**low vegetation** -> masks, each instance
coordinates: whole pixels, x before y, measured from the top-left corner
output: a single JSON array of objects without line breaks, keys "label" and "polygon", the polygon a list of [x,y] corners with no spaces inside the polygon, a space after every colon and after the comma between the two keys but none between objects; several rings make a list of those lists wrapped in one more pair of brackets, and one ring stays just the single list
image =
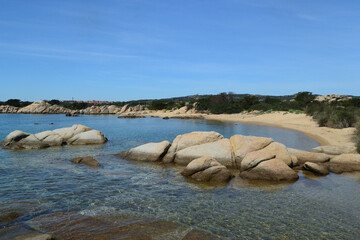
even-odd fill
[{"label": "low vegetation", "polygon": [[358,122],[356,126],[355,136],[355,140],[358,153],[360,153],[360,122]]},{"label": "low vegetation", "polygon": [[29,105],[33,102],[26,101],[22,101],[19,99],[10,99],[4,102],[0,102],[0,105],[7,105],[15,107],[24,107]]}]

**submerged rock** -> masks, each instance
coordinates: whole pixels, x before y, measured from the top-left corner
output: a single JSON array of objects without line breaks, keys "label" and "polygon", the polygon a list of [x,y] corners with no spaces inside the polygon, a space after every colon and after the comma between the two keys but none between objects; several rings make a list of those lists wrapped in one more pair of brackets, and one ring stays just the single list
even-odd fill
[{"label": "submerged rock", "polygon": [[166,153],[171,145],[170,142],[166,141],[161,141],[163,142],[155,143],[148,143],[134,148],[128,151],[120,153],[119,155],[123,158],[129,160],[150,161],[148,162],[160,161]]},{"label": "submerged rock", "polygon": [[50,131],[46,131],[35,134],[31,134],[23,132],[18,130],[14,131],[7,136],[1,144],[3,148],[16,150],[21,149],[37,149],[55,146],[60,146],[68,144],[71,145],[101,144],[102,144],[108,141],[104,134],[96,130],[93,130],[85,126],[78,124],[80,125],[74,125],[71,127],[57,129]]},{"label": "submerged rock", "polygon": [[190,177],[195,180],[201,182],[218,182],[216,183],[226,182],[230,180],[232,176],[230,172],[227,168],[211,157],[207,156],[192,160],[182,172],[181,174],[186,177]]},{"label": "submerged rock", "polygon": [[92,157],[90,156],[88,156],[83,158],[81,157],[76,158],[69,160],[72,162],[76,164],[83,164],[94,167],[98,167],[100,166],[99,162]]}]

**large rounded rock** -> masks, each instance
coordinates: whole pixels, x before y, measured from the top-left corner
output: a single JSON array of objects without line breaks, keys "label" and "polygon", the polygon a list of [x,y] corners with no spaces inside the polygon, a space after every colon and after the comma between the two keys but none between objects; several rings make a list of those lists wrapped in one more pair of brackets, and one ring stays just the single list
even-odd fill
[{"label": "large rounded rock", "polygon": [[174,140],[171,146],[168,151],[168,152],[163,159],[163,162],[168,163],[173,162],[176,152],[177,152],[189,147],[198,145],[206,143],[209,143],[217,141],[224,138],[223,137],[222,135],[216,132],[210,131],[212,132],[193,132],[181,135],[178,135]]},{"label": "large rounded rock", "polygon": [[234,152],[234,154],[236,161],[240,163],[242,159],[246,156],[247,153],[260,150],[264,148],[274,141],[272,140],[274,139],[269,138],[250,136],[239,135],[235,135],[230,138],[230,141]]},{"label": "large rounded rock", "polygon": [[84,132],[89,131],[92,129],[90,128],[80,124],[76,124],[71,127],[67,127],[53,130],[53,132],[57,133],[58,134],[66,141],[67,141],[74,136],[78,134]]},{"label": "large rounded rock", "polygon": [[156,161],[160,161],[166,153],[170,146],[170,142],[166,141],[161,141],[163,142],[155,143],[148,143],[134,148],[126,152],[123,152],[119,154],[122,158],[129,160],[147,161],[152,162]]},{"label": "large rounded rock", "polygon": [[218,162],[227,167],[234,167],[234,162],[231,145],[229,139],[222,139],[215,142],[207,143],[199,145],[191,146],[176,152],[174,162],[181,165],[185,165],[189,164],[193,160],[205,156],[209,156],[215,158]]},{"label": "large rounded rock", "polygon": [[343,154],[334,157],[330,159],[329,166],[329,170],[336,173],[347,172],[356,171],[360,171],[360,154]]},{"label": "large rounded rock", "polygon": [[251,152],[247,154],[243,160],[241,162],[240,169],[241,171],[245,171],[253,168],[260,164],[261,162],[268,161],[268,160],[276,158],[276,154],[275,156],[274,154],[260,151],[254,151],[256,152]]},{"label": "large rounded rock", "polygon": [[273,158],[273,159],[261,161],[256,165],[252,168],[247,169],[246,171],[241,171],[240,176],[247,179],[260,180],[269,180],[276,181],[287,180],[291,181],[299,179],[297,173],[288,166],[284,161],[277,158]]},{"label": "large rounded rock", "polygon": [[306,162],[322,163],[327,162],[330,160],[330,156],[324,153],[310,152],[300,150],[291,148],[288,148],[288,150],[291,154],[295,155],[297,159],[299,164],[303,164]]},{"label": "large rounded rock", "polygon": [[312,162],[306,162],[303,167],[303,169],[314,173],[318,175],[326,175],[330,172],[323,166]]},{"label": "large rounded rock", "polygon": [[27,137],[31,134],[22,131],[16,130],[7,135],[7,136],[3,141],[1,144],[2,147],[7,148],[12,148],[12,144],[13,145],[22,139]]},{"label": "large rounded rock", "polygon": [[182,172],[181,174],[186,177],[190,177],[195,180],[201,182],[215,182],[219,183],[222,182],[226,182],[230,180],[232,176],[229,170],[214,159],[208,156],[205,156],[194,160],[190,162],[187,166]]},{"label": "large rounded rock", "polygon": [[310,150],[310,152],[321,153],[329,154],[332,155],[351,154],[356,154],[357,152],[356,147],[354,146],[345,146],[333,145],[330,145],[326,146],[319,146]]},{"label": "large rounded rock", "polygon": [[77,134],[68,140],[68,143],[72,145],[81,145],[98,144],[102,144],[108,141],[104,134],[97,130],[89,130],[89,131],[78,133],[80,134]]},{"label": "large rounded rock", "polygon": [[52,131],[46,131],[42,132],[35,134],[35,137],[41,141],[45,144],[47,144],[50,146],[61,146],[65,144],[65,142],[63,138],[58,134]]}]

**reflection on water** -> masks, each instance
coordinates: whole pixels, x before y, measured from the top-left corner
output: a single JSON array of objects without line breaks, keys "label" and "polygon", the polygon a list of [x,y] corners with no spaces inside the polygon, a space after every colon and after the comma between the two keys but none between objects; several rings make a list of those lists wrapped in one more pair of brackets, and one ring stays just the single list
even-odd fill
[{"label": "reflection on water", "polygon": [[[360,237],[360,200],[359,177],[331,174],[321,178],[309,176],[308,173],[299,172],[300,177],[297,182],[273,184],[243,180],[237,177],[225,186],[214,186],[189,182],[180,175],[182,167],[150,163],[141,163],[122,160],[113,154],[150,141],[172,140],[176,135],[197,130],[214,130],[228,137],[234,134],[245,134],[271,137],[292,147],[307,149],[319,145],[316,141],[294,131],[264,126],[199,120],[166,120],[152,118],[140,119],[118,119],[113,116],[82,116],[78,118],[66,118],[62,116],[44,115],[0,115],[0,138],[2,139],[12,130],[19,129],[33,133],[48,129],[70,126],[75,123],[80,123],[104,132],[110,140],[106,145],[96,146],[52,148],[35,151],[16,151],[0,150],[0,209],[2,214],[13,209],[21,213],[20,222],[29,222],[47,218],[47,214],[69,212],[83,215],[85,222],[89,221],[87,217],[95,217],[100,221],[111,225],[127,216],[133,219],[153,219],[153,221],[164,221],[168,224],[176,222],[188,230],[184,231],[173,231],[172,239],[177,239],[192,228],[210,232],[219,236],[223,239],[252,239],[256,238],[269,239],[289,238],[314,239],[356,239]],[[102,164],[100,168],[75,165],[69,162],[72,157],[92,155]],[[144,226],[151,228],[147,222]]]}]

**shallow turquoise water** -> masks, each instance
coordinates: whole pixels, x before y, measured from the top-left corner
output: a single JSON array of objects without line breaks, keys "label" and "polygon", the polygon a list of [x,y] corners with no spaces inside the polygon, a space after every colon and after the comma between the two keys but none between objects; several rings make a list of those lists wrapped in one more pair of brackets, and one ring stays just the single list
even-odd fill
[{"label": "shallow turquoise water", "polygon": [[[0,140],[10,132],[17,129],[33,133],[46,130],[69,126],[79,123],[104,132],[110,141],[102,146],[67,147],[30,151],[18,151],[0,150],[0,209],[26,199],[38,205],[44,212],[55,211],[75,211],[88,215],[111,215],[122,214],[174,221],[185,225],[202,229],[220,235],[224,239],[277,239],[281,238],[298,239],[360,239],[360,179],[358,175],[347,176],[331,174],[321,179],[303,175],[300,171],[300,179],[292,184],[281,184],[249,183],[237,177],[227,185],[215,187],[187,182],[180,174],[181,168],[159,164],[130,162],[117,158],[113,154],[150,141],[173,140],[177,135],[193,131],[216,131],[228,137],[234,134],[256,135],[270,137],[289,146],[307,150],[318,145],[316,141],[299,132],[266,126],[201,120],[165,120],[152,118],[140,119],[118,119],[114,116],[82,116],[74,118],[67,118],[61,115],[20,115],[2,114],[0,118]],[[71,164],[68,159],[92,154],[103,165],[100,169]]]}]

